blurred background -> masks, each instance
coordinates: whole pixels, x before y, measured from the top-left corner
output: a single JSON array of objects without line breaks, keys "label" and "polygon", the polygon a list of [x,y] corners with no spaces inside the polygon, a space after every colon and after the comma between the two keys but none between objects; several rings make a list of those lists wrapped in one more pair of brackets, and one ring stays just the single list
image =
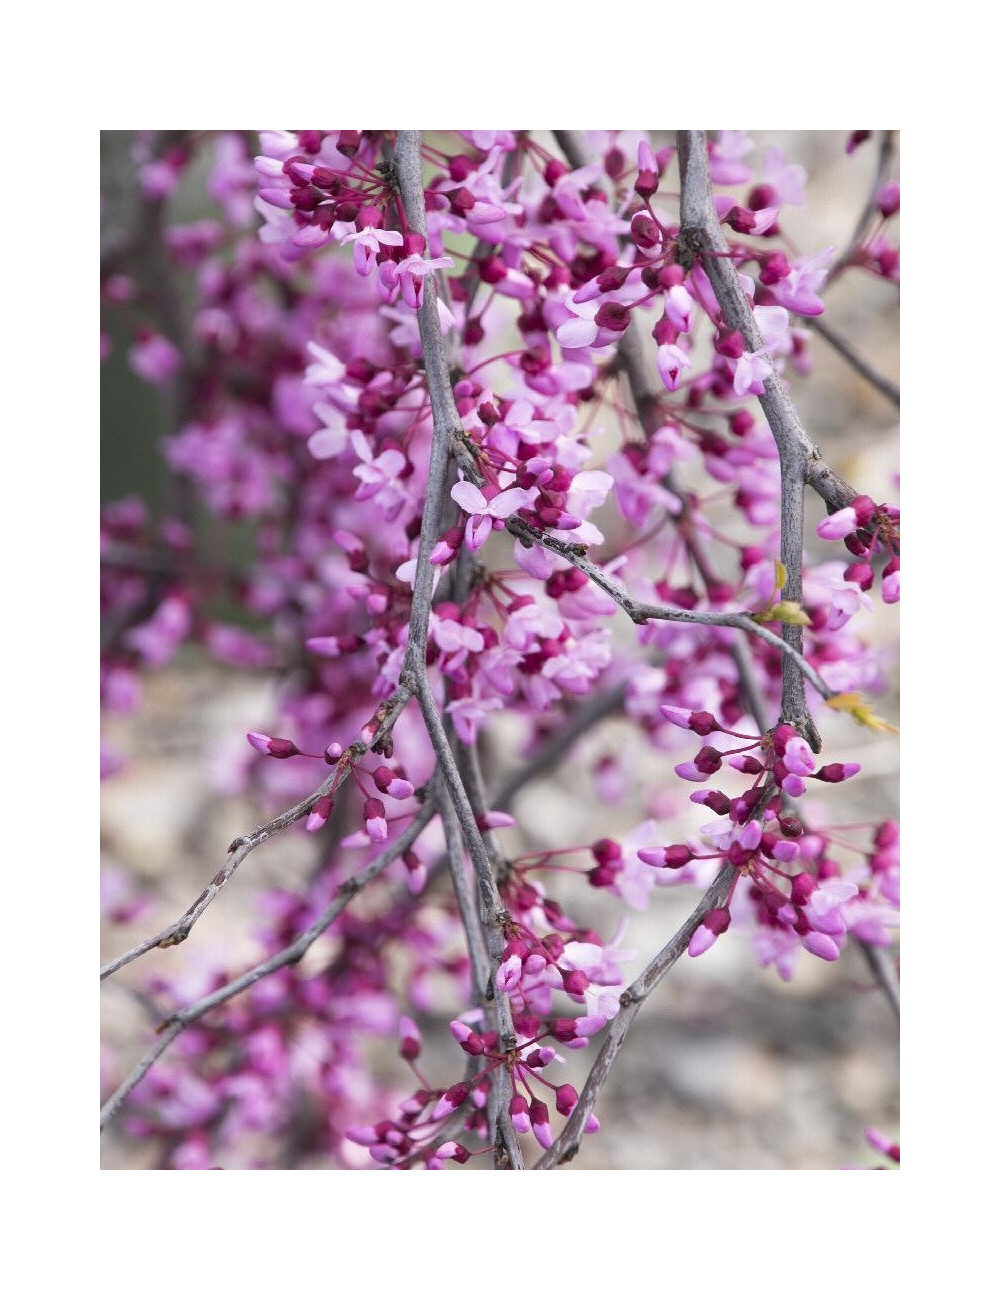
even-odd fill
[{"label": "blurred background", "polygon": [[[831,1169],[879,1164],[862,1137],[868,1125],[898,1137],[898,1045],[895,1018],[853,944],[835,965],[806,958],[790,984],[758,966],[747,938],[732,932],[696,961],[682,959],[643,1007],[598,1104],[602,1131],[584,1140],[573,1169]],[[227,843],[261,821],[261,810],[244,795],[224,793],[224,775],[248,732],[275,712],[278,685],[268,673],[228,668],[189,646],[166,668],[147,676],[138,710],[107,717],[105,739],[124,761],[102,790],[102,871],[106,891],[142,896],[146,905],[135,918],[108,920],[102,939],[102,962],[178,918],[224,861]],[[314,868],[314,842],[295,829],[254,851],[181,948],[150,952],[101,986],[106,1079],[119,1079],[144,1052],[154,1020],[146,992],[151,979],[201,967],[222,950],[232,971],[259,960],[254,897],[261,888],[295,888]],[[889,400],[855,371],[824,339],[813,335],[811,376],[788,375],[792,394],[809,432],[833,466],[877,501],[898,501],[898,412]],[[612,717],[586,734],[561,768],[523,791],[516,799],[517,830],[502,833],[511,853],[626,835],[642,818],[640,793],[609,806],[588,775],[600,755],[635,740],[626,723]],[[112,348],[102,380],[102,499],[139,496],[155,507],[169,490],[160,444],[171,428],[169,405],[126,364],[127,343],[111,326]],[[845,155],[846,132],[753,132],[758,149],[777,144],[809,171],[807,208],[782,211],[782,226],[803,254],[846,243],[869,194],[877,155],[873,141],[852,158]],[[897,737],[860,731],[849,719],[824,716],[824,758],[860,760],[863,772],[829,797],[839,823],[870,823],[897,814]],[[898,381],[898,289],[862,270],[850,270],[830,286],[823,320],[888,380]],[[690,887],[654,891],[648,912],[631,913],[620,946],[636,952],[624,971],[631,979],[685,918],[698,896]],[[135,200],[132,132],[102,134],[107,239]],[[888,688],[876,711],[897,720],[896,611],[877,602],[864,628],[879,647]],[[129,1137],[113,1122],[102,1138],[102,1166],[109,1169],[156,1168],[161,1157],[155,1141]],[[603,933],[613,932],[620,909],[597,891],[571,883],[559,892],[584,921]],[[203,190],[207,165],[196,160],[171,203],[170,221],[193,222],[211,211]],[[455,1054],[445,1018],[425,1025],[425,1070],[451,1081]],[[511,769],[517,725],[501,716],[492,728],[485,764],[498,779]],[[408,1086],[394,1041],[371,1045],[370,1068],[389,1085]],[[252,525],[235,523],[220,542],[235,564],[252,544]],[[564,1077],[580,1088],[596,1049],[567,1053]],[[676,808],[694,831],[702,820],[679,789]],[[681,785],[667,765],[644,775],[644,782]],[[283,1167],[327,1167],[322,1158],[299,1154]]]}]

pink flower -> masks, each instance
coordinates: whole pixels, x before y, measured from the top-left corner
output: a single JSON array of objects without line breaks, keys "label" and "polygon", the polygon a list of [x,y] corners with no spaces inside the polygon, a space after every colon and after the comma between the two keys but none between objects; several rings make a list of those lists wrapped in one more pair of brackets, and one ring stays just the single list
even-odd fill
[{"label": "pink flower", "polygon": [[415,309],[419,309],[423,301],[423,279],[436,269],[455,266],[453,260],[449,257],[426,259],[419,255],[415,254],[398,263],[396,270],[404,301]]},{"label": "pink flower", "polygon": [[341,244],[354,243],[354,265],[359,275],[368,277],[375,268],[377,258],[383,246],[394,247],[402,246],[404,239],[402,232],[391,230],[384,230],[368,226],[361,230],[353,232],[343,237]]},{"label": "pink flower", "polygon": [[773,373],[772,365],[765,347],[755,352],[742,354],[733,364],[733,390],[736,396],[742,397],[748,393],[763,394],[765,390],[765,382]]},{"label": "pink flower", "polygon": [[773,291],[779,304],[800,315],[815,316],[823,313],[824,306],[817,292],[824,284],[828,273],[826,268],[836,251],[832,246],[818,254],[797,260],[786,277],[773,286]]},{"label": "pink flower", "polygon": [[352,471],[361,483],[355,494],[358,501],[373,499],[383,510],[388,521],[394,520],[409,499],[409,494],[398,477],[407,464],[405,456],[396,448],[390,448],[375,457],[366,439],[357,429],[350,432],[350,441],[361,463]]},{"label": "pink flower", "polygon": [[679,347],[673,344],[664,344],[658,348],[656,364],[664,384],[668,391],[676,391],[679,386],[681,373],[684,369],[691,368],[692,364],[690,357]]},{"label": "pink flower", "polygon": [[465,531],[466,546],[471,552],[480,549],[493,529],[503,528],[503,522],[516,511],[531,504],[539,494],[536,488],[528,490],[515,487],[496,492],[489,500],[480,489],[470,482],[463,480],[452,487],[451,498],[470,516]]}]

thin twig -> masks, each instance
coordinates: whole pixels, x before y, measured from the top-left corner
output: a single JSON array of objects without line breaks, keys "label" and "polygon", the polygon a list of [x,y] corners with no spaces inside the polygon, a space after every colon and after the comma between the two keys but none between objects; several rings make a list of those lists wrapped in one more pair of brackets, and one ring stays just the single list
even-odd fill
[{"label": "thin twig", "polygon": [[624,702],[626,689],[623,683],[604,694],[595,696],[572,712],[564,725],[517,769],[502,781],[488,801],[489,808],[507,811],[518,793],[538,776],[566,757],[574,743],[596,724],[620,710]]},{"label": "thin twig", "polygon": [[158,1040],[101,1109],[101,1129],[114,1116],[130,1093],[183,1030],[214,1008],[229,1000],[269,974],[298,962],[316,939],[325,932],[352,900],[366,885],[410,847],[436,813],[434,801],[429,800],[393,844],[364,868],[339,886],[335,898],[313,924],[284,949],[207,996],[170,1016],[163,1023]]},{"label": "thin twig", "polygon": [[893,963],[885,949],[860,940],[858,945],[867,964],[878,985],[884,994],[898,1022],[901,1016],[899,983]]},{"label": "thin twig", "polygon": [[820,317],[802,318],[804,324],[825,340],[851,367],[899,409],[901,403],[900,388],[879,373],[855,351],[849,342]]},{"label": "thin twig", "polygon": [[538,544],[567,560],[583,572],[613,599],[635,624],[642,625],[651,620],[667,621],[737,629],[760,638],[794,661],[802,673],[825,699],[836,694],[806,660],[800,649],[755,621],[750,613],[729,613],[709,611],[696,611],[636,601],[618,581],[585,556],[577,545],[555,539],[515,515],[506,521],[506,529],[526,545]]},{"label": "thin twig", "polygon": [[196,922],[221,891],[246,857],[264,842],[309,814],[317,800],[336,791],[351,769],[369,749],[377,748],[387,737],[413,692],[401,685],[392,696],[376,709],[377,728],[370,743],[358,740],[346,750],[331,773],[318,788],[305,798],[248,834],[237,837],[231,844],[226,862],[195,901],[177,921],[115,958],[101,969],[101,981],[154,948],[174,946],[186,940]]},{"label": "thin twig", "polygon": [[834,264],[827,278],[828,285],[853,264],[853,256],[877,210],[879,194],[886,182],[893,154],[893,131],[885,130],[881,134],[874,175],[866,201],[856,223],[853,234],[845,246],[845,250]]},{"label": "thin twig", "polygon": [[489,961],[471,882],[466,870],[461,831],[452,805],[442,788],[438,798],[446,842],[446,856],[471,962],[474,999],[479,1005],[485,1007],[491,973]]}]

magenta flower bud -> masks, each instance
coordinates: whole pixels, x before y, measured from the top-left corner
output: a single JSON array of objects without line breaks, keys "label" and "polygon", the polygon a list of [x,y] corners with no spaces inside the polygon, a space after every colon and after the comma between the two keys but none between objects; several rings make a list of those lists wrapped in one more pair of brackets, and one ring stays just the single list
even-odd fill
[{"label": "magenta flower bud", "polygon": [[705,790],[694,792],[690,797],[692,802],[707,806],[719,815],[725,816],[730,812],[732,804],[730,799],[720,791]]},{"label": "magenta flower bud", "polygon": [[815,759],[806,741],[800,737],[796,735],[787,742],[782,753],[783,764],[787,770],[800,776],[804,776],[812,773],[815,767]]},{"label": "magenta flower bud", "polygon": [[334,801],[329,795],[319,796],[313,805],[306,822],[306,830],[311,833],[318,831],[327,821],[332,810]]},{"label": "magenta flower bud", "polygon": [[820,768],[814,775],[815,779],[831,783],[837,783],[851,778],[861,770],[861,765],[857,763],[832,763]]},{"label": "magenta flower bud", "polygon": [[516,819],[508,813],[497,810],[490,810],[476,817],[477,826],[481,830],[504,829],[516,825]]},{"label": "magenta flower bud", "polygon": [[805,793],[806,787],[804,782],[800,776],[793,773],[789,773],[783,777],[780,783],[781,789],[791,797],[796,798]]},{"label": "magenta flower bud", "polygon": [[785,863],[793,862],[799,855],[799,849],[797,843],[788,840],[778,839],[773,844],[770,849],[770,855],[776,860]]},{"label": "magenta flower bud", "polygon": [[728,758],[728,763],[733,769],[744,774],[752,775],[756,775],[764,771],[764,766],[759,760],[747,755],[739,755]]},{"label": "magenta flower bud", "polygon": [[638,247],[645,249],[652,249],[660,246],[662,237],[660,229],[656,221],[647,212],[638,212],[631,218],[631,231],[632,239]]},{"label": "magenta flower bud", "polygon": [[502,962],[497,971],[496,986],[502,991],[507,992],[517,987],[521,979],[522,967],[522,958],[515,954]]},{"label": "magenta flower bud", "polygon": [[400,1049],[400,1055],[404,1060],[413,1061],[419,1056],[422,1042],[420,1032],[414,1021],[408,1017],[402,1016],[399,1023]]},{"label": "magenta flower bud", "polygon": [[864,1137],[873,1148],[897,1163],[900,1161],[900,1146],[878,1130],[873,1128],[866,1128]]},{"label": "magenta flower bud", "polygon": [[379,1136],[374,1127],[370,1126],[352,1126],[345,1130],[344,1136],[354,1144],[370,1147],[379,1140]]},{"label": "magenta flower bud", "polygon": [[600,304],[593,322],[600,328],[614,330],[616,334],[623,334],[632,319],[632,314],[623,303],[609,303]]},{"label": "magenta flower bud", "polygon": [[555,1103],[557,1111],[561,1114],[566,1116],[570,1115],[578,1100],[578,1095],[574,1087],[569,1084],[564,1084],[557,1089]]},{"label": "magenta flower bud", "polygon": [[247,733],[247,741],[258,751],[272,757],[283,759],[297,755],[301,752],[292,741],[278,737],[269,737],[260,733]]},{"label": "magenta flower bud", "polygon": [[[653,338],[659,346],[670,346],[674,345],[682,332],[678,325],[673,322],[666,313],[654,325],[652,332]],[[644,278],[647,272],[643,272]]]},{"label": "magenta flower bud", "polygon": [[354,130],[344,130],[339,132],[337,142],[337,151],[348,157],[353,157],[359,147],[361,139],[361,132]]},{"label": "magenta flower bud", "polygon": [[485,1048],[482,1037],[461,1021],[456,1020],[451,1022],[449,1027],[453,1036],[460,1045],[469,1055],[476,1056],[483,1054]]},{"label": "magenta flower bud", "polygon": [[400,777],[386,766],[380,766],[372,775],[377,788],[383,793],[394,799],[399,800],[409,798],[413,793],[413,785]]},{"label": "magenta flower bud", "polygon": [[808,872],[803,871],[798,873],[792,882],[791,891],[791,900],[796,906],[801,907],[807,904],[818,883],[815,876]]},{"label": "magenta flower bud", "polygon": [[529,1114],[529,1105],[527,1099],[517,1092],[511,1099],[508,1110],[514,1130],[522,1135],[530,1131],[531,1125]]},{"label": "magenta flower bud", "polygon": [[900,184],[897,180],[884,186],[879,192],[877,198],[878,207],[882,215],[887,218],[899,211],[900,205]]},{"label": "magenta flower bud", "polygon": [[384,804],[379,799],[371,798],[365,801],[363,811],[367,832],[373,844],[385,843],[388,837],[388,832]]},{"label": "magenta flower bud", "polygon": [[640,169],[633,187],[642,198],[648,199],[656,192],[659,186],[659,178],[657,172],[651,169]]},{"label": "magenta flower bud", "polygon": [[469,1095],[469,1087],[462,1083],[457,1083],[447,1089],[435,1107],[432,1118],[436,1120],[443,1118],[452,1113],[465,1102]]},{"label": "magenta flower bud", "polygon": [[427,881],[427,868],[425,863],[411,851],[407,851],[403,856],[403,860],[407,873],[406,881],[409,892],[415,895],[421,893]]},{"label": "magenta flower bud", "polygon": [[817,525],[817,535],[826,540],[839,540],[854,532],[858,526],[858,517],[853,507],[849,506],[829,515]]},{"label": "magenta flower bud", "polygon": [[596,888],[603,888],[613,886],[617,877],[620,873],[622,868],[621,860],[611,860],[590,870],[587,874],[589,883]]},{"label": "magenta flower bud", "polygon": [[874,572],[871,565],[865,562],[858,562],[847,567],[844,572],[844,580],[858,585],[862,591],[868,591],[873,586]]},{"label": "magenta flower bud", "polygon": [[[621,267],[617,265],[603,269],[593,283],[598,293],[591,295],[606,294],[616,291],[622,287],[631,271],[630,267]],[[590,300],[580,297],[582,290],[574,294],[574,301],[579,302]]]},{"label": "magenta flower bud", "polygon": [[318,636],[305,639],[305,646],[307,650],[322,657],[333,658],[339,657],[341,653],[340,638],[333,636]]},{"label": "magenta flower bud", "polygon": [[553,1139],[550,1123],[548,1110],[545,1104],[537,1098],[530,1103],[529,1110],[529,1116],[532,1129],[537,1140],[546,1149],[552,1145]]},{"label": "magenta flower bud", "polygon": [[329,744],[324,751],[324,759],[327,764],[332,765],[336,764],[343,755],[342,745],[335,741]]},{"label": "magenta flower bud", "polygon": [[470,1152],[461,1144],[455,1141],[448,1141],[441,1145],[434,1153],[436,1159],[451,1159],[460,1164],[466,1163],[470,1157]]},{"label": "magenta flower bud", "polygon": [[701,955],[715,943],[718,936],[702,924],[694,932],[688,944],[687,950],[690,957],[696,957]]},{"label": "magenta flower bud", "polygon": [[723,331],[718,333],[714,341],[714,345],[716,352],[725,357],[732,359],[738,359],[744,355],[745,349],[745,343],[742,333],[738,330]]},{"label": "magenta flower bud", "polygon": [[712,746],[703,746],[692,761],[693,768],[702,775],[696,779],[704,779],[718,771],[722,765],[722,755]]},{"label": "magenta flower bud", "polygon": [[607,1023],[607,1018],[599,1015],[577,1017],[572,1023],[575,1028],[575,1032],[578,1037],[588,1037],[603,1028]]},{"label": "magenta flower bud", "polygon": [[600,863],[622,859],[622,851],[619,843],[609,838],[603,838],[591,844],[591,851],[596,860]]},{"label": "magenta flower bud", "polygon": [[660,712],[668,720],[680,727],[693,731],[697,734],[704,736],[722,729],[720,724],[711,713],[703,710],[695,711],[681,709],[668,705],[660,705]]},{"label": "magenta flower bud", "polygon": [[803,937],[802,946],[809,952],[826,961],[835,961],[839,958],[840,950],[835,940],[829,935],[816,931],[812,931]]},{"label": "magenta flower bud", "polygon": [[870,523],[876,511],[876,505],[868,495],[858,495],[851,504],[857,518],[859,527],[864,528]]},{"label": "magenta flower bud", "polygon": [[582,998],[590,985],[590,981],[585,973],[579,970],[563,971],[562,975],[563,987],[570,996]]}]

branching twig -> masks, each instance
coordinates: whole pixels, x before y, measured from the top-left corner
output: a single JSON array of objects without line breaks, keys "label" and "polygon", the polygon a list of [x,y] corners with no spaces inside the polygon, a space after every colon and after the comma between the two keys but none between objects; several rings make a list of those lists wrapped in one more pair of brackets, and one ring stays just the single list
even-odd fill
[{"label": "branching twig", "polygon": [[388,735],[413,692],[401,685],[389,700],[383,703],[376,712],[378,726],[371,742],[357,741],[344,753],[333,770],[320,786],[308,796],[250,833],[236,838],[230,846],[227,861],[187,911],[175,922],[114,959],[101,969],[102,980],[156,947],[172,947],[184,941],[199,918],[227,883],[248,854],[267,840],[309,814],[318,799],[335,791],[347,776],[350,769],[368,750],[378,746]]},{"label": "branching twig", "polygon": [[113,1117],[130,1093],[181,1032],[209,1011],[227,1001],[269,974],[298,962],[312,944],[336,919],[358,892],[410,847],[435,814],[436,806],[430,799],[393,844],[358,873],[341,884],[333,901],[309,928],[284,949],[209,995],[168,1017],[161,1027],[158,1040],[101,1109],[101,1129]]},{"label": "branching twig", "polygon": [[760,638],[790,658],[825,700],[836,694],[806,660],[801,650],[754,620],[749,613],[731,613],[707,611],[695,611],[636,601],[618,581],[586,557],[575,544],[559,541],[515,516],[506,521],[506,529],[526,545],[538,544],[567,560],[583,572],[613,599],[635,624],[642,625],[651,620],[659,620],[737,629]]}]

